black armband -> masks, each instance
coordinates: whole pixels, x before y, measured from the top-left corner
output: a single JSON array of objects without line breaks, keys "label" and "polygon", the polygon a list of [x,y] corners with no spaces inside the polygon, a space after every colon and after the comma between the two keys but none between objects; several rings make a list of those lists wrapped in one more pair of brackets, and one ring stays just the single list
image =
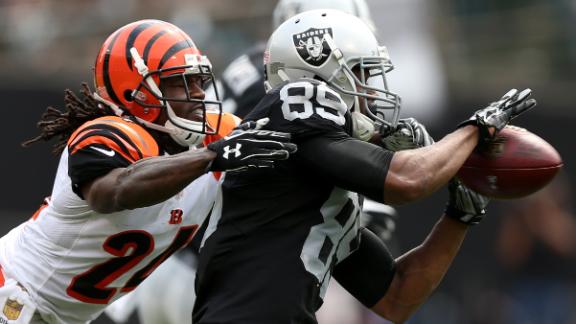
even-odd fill
[{"label": "black armband", "polygon": [[345,259],[336,265],[333,272],[333,276],[346,290],[366,307],[371,308],[385,295],[391,283],[396,271],[396,264],[394,259],[382,241],[373,233],[366,228],[362,228],[359,233],[360,237],[360,243],[358,249]]}]

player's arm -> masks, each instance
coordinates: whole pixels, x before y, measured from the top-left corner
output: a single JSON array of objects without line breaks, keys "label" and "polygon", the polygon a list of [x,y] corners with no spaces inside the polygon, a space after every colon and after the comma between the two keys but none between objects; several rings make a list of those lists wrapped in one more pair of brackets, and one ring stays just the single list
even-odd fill
[{"label": "player's arm", "polygon": [[141,136],[130,136],[126,128],[115,127],[119,122],[114,119],[114,123],[96,123],[77,132],[69,142],[69,173],[73,183],[73,189],[81,197],[97,212],[106,213],[149,206],[159,203],[177,194],[192,181],[207,171],[237,171],[247,168],[273,167],[274,161],[288,158],[289,154],[295,151],[295,146],[290,143],[290,134],[256,130],[246,127],[224,138],[208,144],[206,148],[197,149],[170,156],[158,156],[158,152],[148,152],[156,144],[153,140],[143,141]]},{"label": "player's arm", "polygon": [[383,243],[365,229],[362,234],[359,248],[334,268],[334,278],[356,298],[379,315],[396,323],[401,323],[408,319],[414,312],[429,296],[437,287],[446,273],[459,250],[470,225],[477,224],[483,218],[488,200],[466,188],[457,182],[451,182],[449,187],[450,197],[445,213],[435,225],[426,239],[418,246],[395,260],[392,260]]},{"label": "player's arm", "polygon": [[384,186],[384,201],[389,204],[398,205],[408,203],[430,195],[448,182],[457,172],[478,143],[478,128],[474,126],[465,126],[446,136],[438,142],[432,145],[416,149],[399,151],[395,153],[390,163]]},{"label": "player's arm", "polygon": [[216,152],[203,148],[198,150],[185,152],[171,156],[160,156],[143,159],[131,164],[126,167],[113,169],[108,173],[82,185],[81,190],[83,196],[93,210],[103,213],[109,213],[121,210],[150,206],[164,201],[180,192],[191,182],[198,177],[204,174],[209,163],[216,157]]},{"label": "player's arm", "polygon": [[537,102],[533,99],[529,99],[531,92],[530,88],[519,92],[513,88],[499,100],[490,104],[485,108],[479,110],[468,120],[462,123],[456,131],[446,136],[439,142],[429,146],[413,150],[399,151],[394,157],[391,163],[385,186],[385,192],[386,202],[393,204],[404,204],[424,197],[435,191],[455,175],[479,141],[485,141],[491,139],[496,133],[502,129],[514,118],[534,107]]},{"label": "player's arm", "polygon": [[343,133],[333,132],[310,138],[299,143],[299,155],[306,161],[307,166],[339,187],[364,195],[374,200],[390,204],[397,204],[409,202],[426,196],[446,183],[457,171],[464,162],[477,143],[477,128],[468,125],[445,137],[442,141],[427,147],[411,150],[392,152],[375,145],[350,137]]}]

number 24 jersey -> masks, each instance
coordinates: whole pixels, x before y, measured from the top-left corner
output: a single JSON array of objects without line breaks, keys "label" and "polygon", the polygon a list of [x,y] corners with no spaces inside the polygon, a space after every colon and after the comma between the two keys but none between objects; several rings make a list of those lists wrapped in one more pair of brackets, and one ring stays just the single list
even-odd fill
[{"label": "number 24 jersey", "polygon": [[[15,279],[27,289],[35,301],[40,314],[48,323],[85,323],[97,317],[107,305],[124,294],[133,290],[157,268],[169,256],[190,242],[198,227],[209,213],[213,205],[219,180],[211,173],[205,174],[191,183],[180,193],[161,203],[147,207],[121,211],[109,214],[100,214],[92,210],[81,196],[80,185],[119,167],[125,167],[141,159],[161,154],[155,141],[146,130],[133,122],[117,117],[110,116],[97,119],[84,124],[72,135],[61,157],[51,196],[34,216],[0,239],[0,264],[7,276]],[[223,122],[237,122],[231,115],[223,118]],[[229,130],[236,124],[222,127],[222,131]]]}]

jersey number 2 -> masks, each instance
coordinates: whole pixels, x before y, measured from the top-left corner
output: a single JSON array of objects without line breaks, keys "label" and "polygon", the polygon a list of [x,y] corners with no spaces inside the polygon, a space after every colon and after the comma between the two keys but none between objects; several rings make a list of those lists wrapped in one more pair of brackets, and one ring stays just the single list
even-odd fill
[{"label": "jersey number 2", "polygon": [[[286,85],[280,91],[280,98],[283,102],[282,107],[283,117],[291,121],[295,119],[306,119],[315,114],[321,117],[332,121],[342,127],[345,123],[344,115],[347,109],[347,107],[338,94],[333,90],[329,88],[324,84],[314,85],[308,82],[295,82]],[[311,101],[316,93],[314,102]]]},{"label": "jersey number 2", "polygon": [[[67,289],[67,295],[84,302],[94,304],[108,304],[116,293],[118,288],[108,288],[109,284],[136,266],[154,250],[154,239],[150,233],[140,230],[133,230],[119,233],[109,237],[103,244],[104,250],[116,257],[95,266],[83,273],[74,277]],[[169,247],[157,257],[133,275],[121,289],[122,292],[128,292],[133,290],[145,279],[165,260],[176,251],[190,242],[199,225],[194,226],[182,227]]]}]

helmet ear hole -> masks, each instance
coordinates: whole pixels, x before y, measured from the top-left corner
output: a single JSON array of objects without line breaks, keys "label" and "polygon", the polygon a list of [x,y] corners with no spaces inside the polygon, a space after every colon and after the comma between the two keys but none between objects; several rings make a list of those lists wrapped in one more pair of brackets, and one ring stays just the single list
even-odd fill
[{"label": "helmet ear hole", "polygon": [[132,92],[134,92],[128,89],[126,90],[125,90],[123,94],[126,101],[131,102],[133,101]]}]

